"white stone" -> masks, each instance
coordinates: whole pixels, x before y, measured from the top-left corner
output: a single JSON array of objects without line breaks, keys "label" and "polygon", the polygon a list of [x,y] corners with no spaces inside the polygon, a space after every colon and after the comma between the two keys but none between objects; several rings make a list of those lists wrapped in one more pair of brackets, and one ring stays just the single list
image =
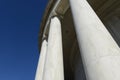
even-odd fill
[{"label": "white stone", "polygon": [[44,80],[42,79],[43,77],[44,67],[46,55],[47,45],[47,43],[45,39],[42,44],[41,50],[38,63],[36,74],[35,80]]},{"label": "white stone", "polygon": [[84,66],[87,79],[88,80],[120,80],[120,50],[117,44],[112,37],[103,24],[97,16],[86,0],[70,0],[70,3],[72,10],[75,26],[78,40],[80,49],[82,56]]},{"label": "white stone", "polygon": [[50,26],[48,41],[48,46],[46,59],[44,71],[44,76],[43,80],[64,80],[63,65],[63,59],[62,44],[61,29],[61,24],[58,18],[56,17],[55,17],[51,19]]}]

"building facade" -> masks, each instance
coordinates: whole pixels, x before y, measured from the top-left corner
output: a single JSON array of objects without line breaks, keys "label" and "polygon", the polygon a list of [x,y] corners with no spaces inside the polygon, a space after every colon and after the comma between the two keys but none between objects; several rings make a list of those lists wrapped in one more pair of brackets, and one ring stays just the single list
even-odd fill
[{"label": "building facade", "polygon": [[43,20],[41,24],[39,40],[40,52],[40,56],[37,70],[35,80],[120,80],[120,27],[120,0],[49,0],[49,2],[44,15]]}]

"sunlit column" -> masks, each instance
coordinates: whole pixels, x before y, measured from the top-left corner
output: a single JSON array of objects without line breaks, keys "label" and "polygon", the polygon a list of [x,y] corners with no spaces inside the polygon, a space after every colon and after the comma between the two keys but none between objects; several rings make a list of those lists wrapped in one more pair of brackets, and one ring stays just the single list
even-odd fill
[{"label": "sunlit column", "polygon": [[78,39],[79,45],[81,52],[84,66],[87,79],[88,80],[120,80],[120,50],[118,46],[103,24],[97,16],[86,0],[70,0],[70,4],[72,11],[75,25],[77,37]]},{"label": "sunlit column", "polygon": [[46,55],[47,45],[47,43],[45,39],[42,44],[40,55],[38,63],[36,75],[35,80],[44,80],[42,79],[43,77],[44,67]]},{"label": "sunlit column", "polygon": [[55,17],[51,19],[50,26],[48,41],[48,46],[46,59],[44,71],[44,76],[43,80],[64,80],[63,67],[63,59],[62,44],[61,29],[61,24],[58,18],[56,17]]}]

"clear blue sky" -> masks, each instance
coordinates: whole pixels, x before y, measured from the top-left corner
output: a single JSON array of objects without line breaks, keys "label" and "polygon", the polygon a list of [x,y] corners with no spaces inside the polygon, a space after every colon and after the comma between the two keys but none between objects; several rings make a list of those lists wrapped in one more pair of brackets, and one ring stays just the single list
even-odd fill
[{"label": "clear blue sky", "polygon": [[47,3],[47,0],[0,0],[0,80],[34,80],[37,63],[39,55],[38,46],[38,35],[40,28],[40,23],[45,7]]}]

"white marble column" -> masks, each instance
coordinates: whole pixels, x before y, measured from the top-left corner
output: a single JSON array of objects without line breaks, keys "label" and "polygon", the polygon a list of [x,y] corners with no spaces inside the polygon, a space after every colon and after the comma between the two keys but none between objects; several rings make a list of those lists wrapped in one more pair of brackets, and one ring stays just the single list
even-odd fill
[{"label": "white marble column", "polygon": [[42,79],[43,77],[44,67],[46,56],[47,44],[46,40],[44,40],[41,47],[41,50],[38,63],[36,74],[35,80],[44,80]]},{"label": "white marble column", "polygon": [[118,46],[112,37],[103,24],[97,16],[86,0],[70,0],[70,4],[72,11],[75,25],[77,37],[78,39],[79,45],[81,52],[84,66],[87,79],[88,80],[120,80],[120,50]]},{"label": "white marble column", "polygon": [[55,17],[51,19],[50,26],[48,41],[48,46],[46,59],[44,71],[44,76],[43,80],[64,80],[63,67],[63,59],[62,44],[61,29],[61,24],[58,18],[56,17]]}]

